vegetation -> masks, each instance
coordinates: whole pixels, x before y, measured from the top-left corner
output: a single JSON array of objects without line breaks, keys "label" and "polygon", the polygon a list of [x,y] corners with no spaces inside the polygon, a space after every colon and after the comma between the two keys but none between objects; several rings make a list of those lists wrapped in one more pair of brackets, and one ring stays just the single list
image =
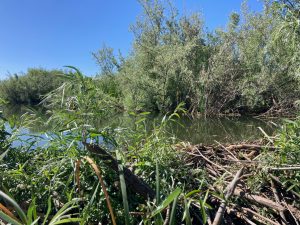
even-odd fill
[{"label": "vegetation", "polygon": [[203,31],[203,21],[199,15],[181,16],[168,2],[164,4],[157,1],[141,1],[144,11],[142,19],[138,20],[132,27],[135,38],[132,52],[128,58],[122,58],[118,60],[114,57],[112,49],[106,47],[94,55],[102,69],[103,74],[114,76],[120,84],[124,98],[125,108],[133,109],[166,112],[174,109],[179,102],[184,102],[190,113],[204,113],[208,115],[224,113],[259,114],[267,112],[276,112],[283,114],[290,110],[295,109],[295,104],[299,99],[299,34],[299,18],[298,11],[299,5],[296,1],[290,4],[279,2],[266,2],[264,11],[259,13],[249,12],[245,3],[242,16],[233,12],[226,30],[219,30],[209,33]]},{"label": "vegetation", "polygon": [[[200,113],[208,115],[235,113],[244,114],[257,114],[268,113],[287,114],[296,110],[300,97],[299,82],[299,3],[295,1],[265,1],[263,12],[252,12],[247,9],[247,4],[243,5],[242,14],[233,13],[230,17],[226,29],[209,32],[203,31],[204,23],[199,14],[182,15],[168,2],[139,0],[144,10],[143,14],[131,28],[135,38],[131,54],[124,59],[121,54],[117,57],[114,53],[113,49],[105,46],[93,55],[101,70],[100,75],[93,78],[98,92],[104,93],[113,103],[118,102],[119,108],[131,111],[156,111],[164,113],[174,110],[180,102],[184,102],[189,113],[194,114]],[[37,104],[45,94],[57,88],[62,82],[60,78],[54,75],[62,71],[48,71],[41,69],[32,69],[24,76],[15,76],[3,81],[0,86],[0,92],[5,100],[14,104]]]},{"label": "vegetation", "polygon": [[[297,165],[299,157],[299,120],[287,121],[280,133],[274,137],[266,136],[266,140],[259,144],[246,144],[221,147],[193,146],[187,143],[176,143],[176,139],[169,136],[164,128],[169,123],[176,122],[176,118],[186,112],[180,103],[173,113],[166,115],[149,133],[145,127],[148,113],[132,114],[136,119],[135,127],[131,129],[114,129],[108,128],[96,129],[92,125],[91,115],[80,114],[70,111],[71,119],[59,109],[52,115],[58,115],[47,121],[55,124],[54,129],[42,136],[30,136],[25,141],[20,133],[24,127],[33,127],[40,118],[33,115],[24,115],[22,120],[15,125],[11,123],[11,131],[7,132],[3,120],[1,134],[1,161],[0,172],[1,189],[4,194],[0,202],[2,211],[1,218],[7,221],[15,220],[14,224],[28,224],[23,221],[34,221],[38,224],[49,223],[56,218],[57,223],[78,221],[82,224],[96,224],[100,221],[109,224],[125,224],[152,223],[161,224],[169,222],[175,224],[183,220],[185,224],[202,223],[212,219],[217,210],[218,202],[224,201],[223,191],[232,177],[241,166],[254,176],[246,176],[241,183],[252,190],[248,194],[257,198],[261,193],[265,193],[270,174],[280,181],[283,199],[292,210],[292,215],[285,210],[286,218],[291,222],[298,218],[299,174]],[[242,197],[230,199],[229,209],[233,206],[253,210],[251,201]],[[253,209],[264,218],[273,221],[279,220],[275,210]],[[132,176],[142,179],[146,188],[146,193],[138,188],[141,183],[136,180],[132,183]],[[239,214],[229,217],[225,216],[225,222],[230,223],[230,217],[240,224]],[[239,160],[228,167],[231,153]],[[271,197],[269,201],[274,202],[275,207],[285,207]],[[15,208],[17,212],[20,207],[27,218],[13,212]],[[244,156],[255,164],[243,164]],[[217,171],[211,174],[211,166]],[[93,97],[85,100],[92,103]],[[285,191],[293,195],[284,195]],[[6,198],[13,198],[15,203]],[[79,102],[87,106],[87,102]],[[48,102],[52,101],[49,95]],[[79,104],[77,110],[82,108]],[[118,165],[116,170],[114,162]],[[57,102],[54,95],[53,101]],[[229,148],[226,152],[223,148]],[[256,217],[250,219],[256,221]]]},{"label": "vegetation", "polygon": [[[299,3],[295,1],[267,1],[262,13],[250,13],[244,5],[243,15],[232,14],[227,29],[208,33],[203,31],[203,23],[199,15],[181,16],[170,4],[144,0],[140,1],[144,9],[144,15],[132,28],[135,35],[133,50],[129,57],[115,56],[111,48],[105,47],[93,55],[101,67],[101,75],[93,78],[84,76],[77,68],[69,66],[67,72],[30,69],[27,75],[2,81],[0,86],[1,96],[0,103],[2,107],[9,103],[28,103],[43,106],[47,115],[32,110],[17,118],[0,116],[0,220],[14,225],[27,224],[158,224],[236,224],[298,224],[300,220],[300,170],[299,166],[300,150],[300,117],[285,121],[274,136],[269,136],[260,128],[265,138],[252,143],[222,144],[206,146],[180,142],[165,128],[171,123],[179,123],[178,119],[187,114],[203,113],[207,115],[237,113],[269,115],[273,113],[285,114],[289,110],[296,109],[300,99],[299,58]],[[128,112],[135,122],[132,127],[98,127],[97,122],[124,111]],[[37,135],[25,132],[38,124],[45,124],[48,129],[46,133]],[[149,111],[164,112],[164,116],[149,126]]]},{"label": "vegetation", "polygon": [[25,104],[34,105],[38,104],[42,100],[44,95],[57,88],[62,84],[62,79],[58,76],[64,72],[60,70],[50,70],[50,71],[42,69],[29,69],[26,74],[22,75],[15,74],[8,79],[1,82],[0,85],[0,92],[1,98],[11,104]]}]

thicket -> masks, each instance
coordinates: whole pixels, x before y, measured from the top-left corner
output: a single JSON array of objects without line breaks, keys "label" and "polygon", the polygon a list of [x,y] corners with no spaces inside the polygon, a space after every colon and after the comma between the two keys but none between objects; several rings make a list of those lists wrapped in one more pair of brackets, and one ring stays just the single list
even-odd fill
[{"label": "thicket", "polygon": [[174,109],[179,102],[184,102],[189,112],[210,114],[229,113],[258,114],[267,112],[283,114],[295,109],[300,96],[299,71],[299,3],[296,1],[290,2],[265,1],[263,12],[250,12],[245,3],[242,7],[242,14],[233,13],[230,17],[226,30],[219,29],[212,32],[204,32],[204,23],[199,14],[181,15],[169,2],[149,1],[140,1],[144,11],[142,15],[131,28],[135,38],[131,54],[126,58],[114,56],[112,49],[106,47],[93,54],[101,67],[103,75],[113,77],[119,84],[123,95],[125,108],[165,112]]},{"label": "thicket", "polygon": [[7,79],[0,82],[0,95],[3,100],[10,104],[15,104],[13,105],[21,104],[25,104],[34,105],[39,104],[45,95],[51,91],[57,88],[62,85],[62,80],[60,76],[64,72],[60,70],[48,70],[37,68],[28,70],[26,74],[20,74],[22,75],[15,74],[11,76]]}]

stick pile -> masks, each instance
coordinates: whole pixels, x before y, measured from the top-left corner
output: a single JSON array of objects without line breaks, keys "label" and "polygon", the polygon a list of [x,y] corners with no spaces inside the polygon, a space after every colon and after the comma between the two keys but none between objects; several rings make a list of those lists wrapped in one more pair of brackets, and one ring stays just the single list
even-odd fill
[{"label": "stick pile", "polygon": [[208,224],[217,225],[222,223],[227,224],[291,224],[300,225],[300,194],[291,190],[279,179],[283,176],[290,176],[300,169],[300,166],[272,167],[268,166],[261,156],[262,152],[271,152],[277,149],[273,146],[267,146],[262,143],[249,144],[244,143],[242,144],[224,146],[220,144],[214,146],[194,145],[187,144],[177,145],[177,148],[186,152],[186,162],[194,168],[202,168],[206,171],[208,179],[208,186],[212,193],[224,193],[223,200],[216,197],[211,197],[208,203],[216,210],[212,210]]}]

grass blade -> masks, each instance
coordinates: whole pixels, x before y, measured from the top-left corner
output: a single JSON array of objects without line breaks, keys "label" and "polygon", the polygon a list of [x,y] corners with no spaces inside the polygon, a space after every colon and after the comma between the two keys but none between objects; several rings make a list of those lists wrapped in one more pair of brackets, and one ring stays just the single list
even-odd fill
[{"label": "grass blade", "polygon": [[22,222],[26,224],[28,223],[27,218],[24,212],[14,199],[13,199],[6,194],[0,190],[0,197],[1,197],[11,204],[14,207],[18,214],[21,219]]},{"label": "grass blade", "polygon": [[8,148],[7,150],[0,155],[0,161],[2,161],[7,154],[9,150]]},{"label": "grass blade", "polygon": [[181,193],[181,189],[179,188],[177,188],[158,206],[156,210],[151,213],[151,217],[152,217],[163,211],[168,205],[178,197]]},{"label": "grass blade", "polygon": [[168,224],[173,225],[174,225],[176,220],[176,208],[178,197],[176,197],[173,202],[172,209],[170,217],[170,223]]},{"label": "grass blade", "polygon": [[21,225],[23,224],[19,222],[6,214],[0,210],[0,218],[5,221],[13,225]]},{"label": "grass blade", "polygon": [[156,160],[156,205],[159,205],[160,203],[160,184],[159,169],[158,163]]},{"label": "grass blade", "polygon": [[130,224],[130,218],[128,202],[126,186],[126,182],[125,182],[123,166],[121,162],[120,152],[116,151],[117,160],[118,162],[119,176],[121,188],[123,203],[125,220],[125,224],[128,225]]},{"label": "grass blade", "polygon": [[51,211],[52,203],[51,198],[49,195],[48,201],[48,205],[46,214],[42,225],[46,225],[44,224],[46,223]]},{"label": "grass blade", "polygon": [[109,196],[107,191],[103,180],[101,175],[100,171],[97,166],[94,162],[90,157],[86,156],[87,157],[84,157],[94,170],[98,178],[100,183],[105,196],[108,208],[111,216],[112,222],[113,225],[117,225],[116,222],[112,207],[110,201]]}]

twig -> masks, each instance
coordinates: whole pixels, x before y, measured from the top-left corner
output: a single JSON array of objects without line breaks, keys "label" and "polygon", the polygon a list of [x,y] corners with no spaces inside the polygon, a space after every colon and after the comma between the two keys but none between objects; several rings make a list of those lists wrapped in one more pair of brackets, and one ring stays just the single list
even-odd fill
[{"label": "twig", "polygon": [[[271,185],[271,188],[274,195],[275,199],[277,203],[280,203],[281,201],[279,197],[278,192],[273,181],[273,180],[270,181]],[[287,224],[287,220],[283,211],[279,211],[280,216],[283,223],[286,224]]]},{"label": "twig", "polygon": [[208,162],[213,165],[220,169],[225,171],[230,174],[233,175],[232,173],[227,170],[223,167],[213,162],[203,155],[199,150],[198,148],[197,150],[199,154],[199,156],[200,156]]},{"label": "twig", "polygon": [[236,174],[234,178],[227,188],[226,189],[227,193],[226,191],[225,199],[222,201],[220,206],[216,214],[215,218],[213,222],[213,225],[219,225],[221,222],[226,208],[227,202],[227,201],[231,196],[233,194],[236,187],[238,181],[243,172],[243,166]]},{"label": "twig", "polygon": [[167,208],[165,221],[164,221],[163,225],[168,225],[170,217],[170,206],[167,207]]},{"label": "twig", "polygon": [[251,193],[246,193],[246,192],[238,188],[234,190],[234,195],[241,197],[258,204],[263,205],[269,208],[274,209],[278,211],[285,211],[286,209],[282,205],[275,202],[271,200],[261,196],[255,195],[249,194]]},{"label": "twig", "polygon": [[283,205],[284,204],[285,205],[292,216],[296,224],[299,225],[298,221],[300,221],[300,220],[299,216],[300,217],[298,214],[298,220],[290,208],[290,206],[284,201]]},{"label": "twig", "polygon": [[[280,180],[279,179],[279,178],[271,174],[270,173],[270,177],[279,184],[283,187],[284,187],[284,186]],[[296,192],[292,190],[287,190],[290,192],[294,195],[298,197],[299,198],[300,198],[300,194],[299,194]]]},{"label": "twig", "polygon": [[288,170],[300,170],[300,166],[291,166],[289,167],[278,167],[270,168],[268,169],[274,171],[278,171],[285,170],[283,171]]},{"label": "twig", "polygon": [[278,223],[273,221],[268,218],[267,218],[252,210],[248,208],[241,207],[242,211],[246,212],[247,214],[247,212],[253,214],[253,215],[258,217],[265,221],[266,222],[267,222],[274,225],[281,225]]},{"label": "twig", "polygon": [[242,149],[253,149],[260,150],[265,148],[268,149],[273,150],[277,149],[277,147],[271,146],[264,146],[252,144],[241,144],[237,145],[230,145],[225,148],[230,151],[231,150],[237,149],[235,150]]},{"label": "twig", "polygon": [[216,143],[217,143],[226,151],[237,161],[238,161],[238,158],[231,152],[223,145],[220,143],[216,141]]}]

